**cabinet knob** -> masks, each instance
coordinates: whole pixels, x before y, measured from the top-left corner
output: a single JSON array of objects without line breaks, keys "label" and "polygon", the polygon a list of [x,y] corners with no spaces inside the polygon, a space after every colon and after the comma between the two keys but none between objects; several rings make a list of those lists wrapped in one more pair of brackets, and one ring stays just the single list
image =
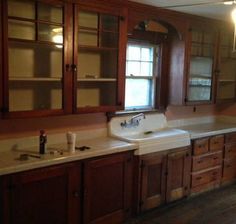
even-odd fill
[{"label": "cabinet knob", "polygon": [[73,72],[77,72],[77,66],[74,64],[71,65],[71,69]]},{"label": "cabinet knob", "polygon": [[79,195],[78,191],[74,191],[73,194],[74,197],[77,198],[79,197]]}]

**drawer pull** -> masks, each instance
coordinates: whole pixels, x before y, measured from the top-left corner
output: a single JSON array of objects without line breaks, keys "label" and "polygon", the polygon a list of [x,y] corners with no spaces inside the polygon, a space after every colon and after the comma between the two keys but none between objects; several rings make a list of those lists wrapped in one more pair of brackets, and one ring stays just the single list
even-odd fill
[{"label": "drawer pull", "polygon": [[212,144],[218,144],[220,142],[216,141]]},{"label": "drawer pull", "polygon": [[195,179],[200,180],[202,179],[202,177],[198,177]]},{"label": "drawer pull", "polygon": [[217,179],[216,178],[212,178],[212,181],[216,181]]},{"label": "drawer pull", "polygon": [[200,145],[197,147],[202,148],[202,145]]},{"label": "drawer pull", "polygon": [[202,163],[204,161],[200,160],[196,163]]},{"label": "drawer pull", "polygon": [[216,160],[219,158],[217,157],[212,158],[215,160]]}]

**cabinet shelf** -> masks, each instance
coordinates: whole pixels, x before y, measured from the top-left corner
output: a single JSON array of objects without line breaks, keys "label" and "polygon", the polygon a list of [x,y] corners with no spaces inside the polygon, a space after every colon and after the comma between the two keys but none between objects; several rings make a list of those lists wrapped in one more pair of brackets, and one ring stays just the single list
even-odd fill
[{"label": "cabinet shelf", "polygon": [[39,78],[23,77],[11,77],[10,76],[9,81],[21,81],[26,82],[24,81],[31,82],[58,82],[62,81],[62,78]]},{"label": "cabinet shelf", "polygon": [[78,78],[77,81],[80,82],[115,82],[118,80],[114,78]]},{"label": "cabinet shelf", "polygon": [[87,45],[79,45],[79,50],[82,51],[92,51],[96,52],[103,51],[118,51],[118,48],[104,47],[89,46]]}]

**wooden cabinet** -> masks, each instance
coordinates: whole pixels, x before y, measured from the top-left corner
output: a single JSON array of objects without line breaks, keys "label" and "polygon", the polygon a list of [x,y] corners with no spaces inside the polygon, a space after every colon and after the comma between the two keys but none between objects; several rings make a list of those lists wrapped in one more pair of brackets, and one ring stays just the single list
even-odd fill
[{"label": "wooden cabinet", "polygon": [[125,59],[124,55],[126,44],[126,27],[125,12],[120,4],[115,8],[110,4],[106,3],[101,8],[100,4],[93,3],[92,6],[83,2],[77,4],[59,1],[47,1],[39,0],[35,2],[22,0],[9,0],[2,2],[4,43],[3,53],[4,57],[3,110],[5,117],[20,117],[65,114],[102,111],[111,111],[122,109],[124,98],[124,69]]},{"label": "wooden cabinet", "polygon": [[144,211],[149,209],[154,208],[165,202],[166,179],[166,159],[167,159],[165,155],[155,154],[148,155],[150,154],[146,155],[145,155],[140,158],[141,166],[140,198],[140,211]]},{"label": "wooden cabinet", "polygon": [[84,163],[84,198],[83,202],[84,212],[84,223],[102,223],[100,224],[109,223],[122,223],[126,218],[130,216],[131,212],[132,190],[132,159],[132,153],[124,153],[99,159],[90,160]]},{"label": "wooden cabinet", "polygon": [[154,153],[140,156],[139,160],[140,172],[139,177],[140,175],[139,184],[140,182],[139,191],[139,211],[144,211],[149,209],[154,208],[166,202],[170,202],[181,198],[189,194],[190,179],[191,159],[191,153],[189,148],[180,148],[175,150],[175,152],[167,154],[167,152],[161,153]]},{"label": "wooden cabinet", "polygon": [[217,81],[217,92],[216,101],[219,102],[230,101],[234,102],[235,100],[236,88],[236,54],[233,50],[233,29],[231,30],[223,30],[223,28],[220,34],[219,55],[217,73],[218,78]]},{"label": "wooden cabinet", "polygon": [[225,135],[225,145],[224,156],[223,169],[223,173],[222,182],[225,183],[235,181],[236,177],[236,133],[230,133]]},{"label": "wooden cabinet", "polygon": [[133,172],[133,152],[125,152],[98,158],[94,158],[87,160],[27,171],[0,177],[0,223],[7,224],[24,224],[28,223],[41,224],[56,224],[103,223],[121,223],[131,216]]},{"label": "wooden cabinet", "polygon": [[175,152],[168,154],[167,171],[167,180],[166,201],[168,202],[174,201],[188,195],[190,191],[190,183],[191,161],[191,152],[190,148],[185,148],[185,149]]},{"label": "wooden cabinet", "polygon": [[193,140],[192,144],[193,148],[192,166],[191,189],[191,193],[195,193],[205,191],[212,188],[219,186],[221,181],[222,175],[223,149],[224,151],[224,135],[219,135],[211,137]]},{"label": "wooden cabinet", "polygon": [[188,85],[187,102],[202,102],[206,101],[211,102],[212,98],[213,77],[214,69],[216,45],[217,36],[215,32],[209,30],[205,30],[197,28],[191,28],[191,46],[189,46],[190,55],[189,60],[188,81]]},{"label": "wooden cabinet", "polygon": [[63,224],[67,223],[74,224],[80,223],[81,215],[80,210],[81,188],[80,177],[81,179],[80,168],[80,164],[71,164],[28,171],[22,173],[9,175],[2,178],[2,190],[1,194],[3,198],[3,211],[1,223],[8,224],[43,223],[47,224],[54,223]]}]

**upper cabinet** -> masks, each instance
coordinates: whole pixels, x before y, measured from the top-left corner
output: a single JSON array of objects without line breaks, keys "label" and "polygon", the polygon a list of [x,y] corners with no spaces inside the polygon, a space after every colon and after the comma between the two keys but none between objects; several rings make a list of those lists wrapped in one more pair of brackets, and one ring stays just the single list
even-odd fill
[{"label": "upper cabinet", "polygon": [[216,36],[214,32],[207,32],[203,30],[192,29],[190,34],[191,38],[191,46],[189,47],[190,53],[189,61],[188,78],[187,84],[188,86],[187,91],[188,89],[187,95],[186,102],[210,102],[212,99],[213,76],[214,68],[215,47],[216,45]]},{"label": "upper cabinet", "polygon": [[125,17],[121,6],[115,10],[110,6],[99,7],[94,4],[92,8],[84,3],[82,4],[63,3],[60,1],[47,1],[9,0],[4,2],[2,11],[4,20],[3,26],[4,40],[3,111],[5,117],[16,117],[35,116],[76,113],[81,112],[112,111],[118,109],[122,109],[123,102],[122,85],[124,86],[124,72],[122,51],[125,51],[125,43],[126,39],[121,37],[121,35],[125,37]]},{"label": "upper cabinet", "polygon": [[100,111],[109,111],[108,107],[113,110],[122,108],[123,100],[119,89],[123,84],[124,68],[122,64],[118,65],[122,60],[120,52],[125,50],[125,43],[122,44],[122,40],[127,34],[121,29],[125,18],[121,15],[121,11],[112,9],[108,10],[99,11],[78,7],[77,13],[75,17],[76,19],[75,53],[74,58],[78,58],[75,62],[78,66],[76,81],[76,107],[78,112],[83,111],[99,110]]},{"label": "upper cabinet", "polygon": [[217,94],[216,98],[217,102],[228,101],[235,101],[236,93],[236,52],[233,52],[233,33],[232,29],[231,32],[222,30],[220,34],[219,56],[219,61],[217,71],[218,78],[217,81]]}]

